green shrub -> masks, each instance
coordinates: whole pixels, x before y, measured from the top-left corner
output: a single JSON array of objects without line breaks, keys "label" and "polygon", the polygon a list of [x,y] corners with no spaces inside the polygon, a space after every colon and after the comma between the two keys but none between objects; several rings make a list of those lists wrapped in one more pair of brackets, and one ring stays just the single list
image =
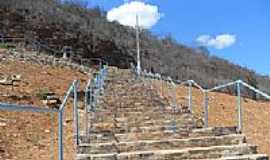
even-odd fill
[{"label": "green shrub", "polygon": [[36,93],[36,97],[37,97],[42,100],[45,99],[46,99],[46,97],[50,92],[48,88],[39,88],[37,92]]},{"label": "green shrub", "polygon": [[1,43],[0,44],[0,48],[8,49],[12,49],[16,48],[16,46],[11,44]]}]

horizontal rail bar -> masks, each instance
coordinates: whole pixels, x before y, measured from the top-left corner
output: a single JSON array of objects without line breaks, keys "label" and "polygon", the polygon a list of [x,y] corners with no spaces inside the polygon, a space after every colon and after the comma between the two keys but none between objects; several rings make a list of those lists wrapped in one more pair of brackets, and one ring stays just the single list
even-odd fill
[{"label": "horizontal rail bar", "polygon": [[66,104],[69,97],[74,89],[74,86],[77,85],[75,84],[79,82],[76,80],[74,80],[72,84],[69,88],[65,95],[64,99],[62,103],[59,108],[59,111],[62,111],[64,108]]},{"label": "horizontal rail bar", "polygon": [[179,86],[188,84],[189,83],[188,79],[187,81],[178,82],[178,84]]},{"label": "horizontal rail bar", "polygon": [[196,82],[194,80],[190,80],[191,83],[202,91],[204,92],[206,90]]},{"label": "horizontal rail bar", "polygon": [[227,83],[219,86],[217,86],[211,89],[208,89],[205,91],[210,92],[224,88],[234,85],[237,83],[238,83],[238,81],[234,81],[234,82]]},{"label": "horizontal rail bar", "polygon": [[[167,77],[167,79],[163,78],[161,78],[167,81],[173,82],[173,84],[182,85],[188,84],[190,82],[195,86],[199,88],[201,91],[206,92],[210,92],[221,89],[221,88],[225,88],[236,84],[239,83],[240,83],[251,90],[252,90],[257,93],[261,95],[270,100],[270,95],[269,95],[250,85],[245,82],[244,82],[241,80],[239,80],[231,82],[221,85],[215,87],[210,89],[205,89],[196,82],[193,80],[189,80],[183,81],[170,79],[170,81]],[[144,73],[144,75],[149,77],[152,78],[159,78],[161,77],[157,77],[157,75],[150,72],[151,73],[146,73],[148,72]]]},{"label": "horizontal rail bar", "polygon": [[175,85],[174,81],[170,81],[170,82],[174,88],[175,86],[176,88],[176,83]]},{"label": "horizontal rail bar", "polygon": [[17,112],[28,112],[45,113],[54,113],[59,111],[56,109],[43,108],[34,106],[26,105],[9,104],[5,103],[0,103],[0,110],[10,111]]},{"label": "horizontal rail bar", "polygon": [[251,90],[252,90],[257,93],[261,95],[270,100],[270,96],[267,94],[259,90],[254,87],[253,87],[250,85],[240,80],[239,83],[240,83],[244,86],[250,89]]}]

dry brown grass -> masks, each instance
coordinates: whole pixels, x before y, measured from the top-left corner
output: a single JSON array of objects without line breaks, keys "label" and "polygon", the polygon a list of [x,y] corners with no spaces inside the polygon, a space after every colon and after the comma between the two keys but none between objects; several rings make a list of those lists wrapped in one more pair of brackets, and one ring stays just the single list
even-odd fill
[{"label": "dry brown grass", "polygon": [[[247,141],[258,146],[259,153],[265,153],[270,155],[270,107],[270,102],[256,101],[246,98],[242,98],[243,113],[244,119],[243,127],[243,132],[247,137]],[[214,92],[209,93],[209,127],[222,126],[237,126],[237,101],[236,97],[228,94]],[[194,114],[196,118],[203,118],[203,93],[198,89],[194,88],[192,89],[193,97],[192,96],[193,104],[193,108]],[[178,86],[177,91],[177,100],[179,105],[186,106],[188,102],[187,98],[188,92],[188,87]],[[161,82],[155,82],[155,87],[159,89],[160,95],[168,99],[172,100],[172,95],[169,91],[173,89],[169,89],[168,85],[161,84]]]},{"label": "dry brown grass", "polygon": [[[0,111],[0,122],[7,123],[6,127],[0,127],[0,156],[4,159],[34,159],[45,160],[49,159],[50,139],[50,116],[45,114],[23,113],[17,113]],[[66,68],[58,68],[49,66],[45,66],[33,63],[14,60],[12,61],[1,61],[0,66],[0,74],[7,75],[20,74],[25,83],[21,83],[19,87],[14,87],[0,86],[0,95],[6,94],[27,95],[31,97],[26,100],[15,100],[0,96],[0,101],[4,102],[42,106],[41,102],[36,95],[37,91],[45,88],[55,92],[58,96],[63,96],[73,79],[79,79],[84,84],[88,76],[73,70]],[[270,156],[270,145],[269,141],[270,133],[270,103],[266,102],[255,101],[248,99],[243,99],[244,117],[244,132],[248,138],[248,142],[258,145],[260,153],[266,153]],[[210,126],[236,126],[236,97],[227,94],[219,93],[211,93],[209,104],[209,122]],[[70,122],[65,125],[65,158],[70,160],[74,158],[73,131],[73,123]],[[203,94],[197,89],[193,87],[193,107],[196,117],[201,118],[203,111]],[[187,105],[187,87],[178,87],[177,92],[177,99],[179,104]],[[165,98],[172,99],[172,95],[170,94],[166,84],[155,83],[161,94]],[[70,101],[66,113],[67,120],[71,119],[72,109]],[[55,151],[57,154],[57,136],[55,133]],[[55,124],[54,128],[57,132],[57,120],[55,114]]]},{"label": "dry brown grass", "polygon": [[[62,98],[72,81],[76,79],[81,80],[81,88],[89,77],[77,71],[66,68],[60,68],[28,62],[16,59],[12,60],[5,60],[0,62],[0,75],[21,75],[23,82],[18,87],[0,86],[0,102],[22,104],[28,104],[38,106],[44,106],[36,95],[42,89],[47,89],[54,92]],[[50,159],[50,129],[51,127],[49,114],[31,113],[19,113],[0,111],[0,122],[6,123],[5,127],[0,127],[0,159],[5,159],[10,158],[8,159],[42,160],[46,160]],[[73,131],[73,121],[65,123],[64,129],[64,138],[65,146],[64,148],[65,158],[70,160],[74,158]],[[69,100],[65,114],[66,120],[72,119],[72,102]],[[55,114],[54,118],[55,142],[54,146],[55,154],[57,151],[57,138],[58,140],[57,131],[57,115]],[[5,94],[14,95],[25,95],[29,96],[27,99],[17,100],[10,98],[4,97]],[[56,154],[55,159],[57,159],[57,154]]]}]

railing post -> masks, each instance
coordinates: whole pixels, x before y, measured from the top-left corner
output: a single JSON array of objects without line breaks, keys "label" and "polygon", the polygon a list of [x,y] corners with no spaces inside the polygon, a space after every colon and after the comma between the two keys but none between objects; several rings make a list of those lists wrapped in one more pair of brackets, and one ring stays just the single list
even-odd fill
[{"label": "railing post", "polygon": [[54,160],[54,113],[51,113],[50,116],[51,121],[50,136],[51,141],[50,144],[51,142],[50,147],[50,159],[53,160]]},{"label": "railing post", "polygon": [[100,87],[101,74],[99,70],[99,72],[97,76],[97,85],[98,95],[100,95],[101,94]]},{"label": "railing post", "polygon": [[176,86],[177,88],[176,83],[175,85],[173,81],[172,83],[173,89],[174,94],[173,92],[173,99],[174,103],[173,101],[174,105],[174,112],[175,112],[178,106],[177,105],[177,90]]},{"label": "railing post", "polygon": [[204,91],[204,128],[208,128],[208,91]]},{"label": "railing post", "polygon": [[99,70],[103,69],[102,68],[102,62],[100,58],[99,60]]},{"label": "railing post", "polygon": [[63,114],[62,110],[59,110],[58,115],[58,160],[63,160]]},{"label": "railing post", "polygon": [[76,145],[79,145],[79,121],[78,106],[77,102],[78,98],[77,93],[78,81],[76,81],[73,85],[74,98],[73,102],[74,116],[74,123],[75,135],[75,139]]},{"label": "railing post", "polygon": [[164,96],[164,89],[163,80],[161,78],[161,92],[163,98]]},{"label": "railing post", "polygon": [[94,82],[93,91],[96,92],[98,88],[98,82],[97,73],[94,78]]},{"label": "railing post", "polygon": [[102,72],[101,77],[101,95],[105,94],[104,93],[105,79],[105,69],[102,69],[102,70],[101,74]]},{"label": "railing post", "polygon": [[189,110],[192,114],[193,109],[192,108],[192,82],[190,81],[188,81],[188,86],[189,84],[188,89],[188,104]]},{"label": "railing post", "polygon": [[85,136],[88,138],[89,131],[88,126],[88,114],[89,106],[90,102],[89,104],[90,100],[90,93],[89,86],[87,86],[85,92]]},{"label": "railing post", "polygon": [[241,99],[241,85],[239,80],[237,83],[237,121],[238,119],[237,124],[237,129],[240,134],[242,132],[243,122],[242,112]]},{"label": "railing post", "polygon": [[94,103],[95,99],[94,95],[95,96],[94,94],[96,93],[94,93],[95,91],[93,86],[90,86],[90,90],[89,93],[90,91],[90,96],[89,103],[90,107],[89,110],[92,111],[96,108],[94,108],[94,104],[95,102]]}]

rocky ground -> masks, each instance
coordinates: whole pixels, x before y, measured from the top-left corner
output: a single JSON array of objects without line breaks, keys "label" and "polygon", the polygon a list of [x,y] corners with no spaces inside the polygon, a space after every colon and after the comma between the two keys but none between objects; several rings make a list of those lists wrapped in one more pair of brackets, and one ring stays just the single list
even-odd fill
[{"label": "rocky ground", "polygon": [[[36,61],[27,60],[27,57],[21,56],[21,57],[10,54],[7,50],[1,49],[0,52],[0,102],[22,104],[26,104],[43,107],[46,107],[41,100],[42,95],[46,92],[52,92],[61,100],[72,81],[76,79],[80,80],[80,91],[89,77],[89,75],[71,67],[59,66],[55,66],[39,63]],[[46,160],[50,159],[50,131],[51,127],[50,122],[50,114],[32,113],[19,113],[3,111],[0,111],[0,159],[33,159]],[[70,101],[67,106],[65,117],[64,135],[65,145],[64,149],[66,159],[73,159],[74,154],[73,139],[72,106],[72,102]],[[57,153],[57,114],[54,117],[54,127],[53,125],[55,136],[54,152]],[[14,80],[11,84],[7,83],[12,79]],[[58,159],[56,154],[54,159]]]},{"label": "rocky ground", "polygon": [[[151,159],[160,160],[181,160],[185,159],[190,160],[200,159],[239,160],[245,160],[249,159],[258,160],[268,160],[267,155],[262,154],[258,154],[256,146],[253,141],[246,141],[246,136],[242,134],[237,134],[236,128],[230,123],[228,127],[200,128],[203,124],[200,120],[199,107],[195,105],[196,118],[187,110],[185,102],[186,98],[179,95],[186,92],[188,88],[179,88],[177,99],[181,105],[173,105],[173,94],[167,89],[174,90],[173,86],[165,83],[157,83],[144,79],[134,79],[129,70],[109,69],[109,73],[107,79],[107,85],[104,95],[99,99],[95,113],[91,113],[89,136],[85,135],[82,136],[82,143],[79,145],[76,158],[78,160],[101,159],[110,159],[124,160],[128,159],[137,160],[147,160]],[[216,101],[215,95],[210,95],[210,108],[214,103],[217,107],[221,101]],[[195,92],[196,99],[200,97]],[[230,105],[228,102],[223,105]],[[227,94],[223,96],[228,98]],[[211,109],[211,114],[214,114]]]},{"label": "rocky ground", "polygon": [[[85,72],[74,67],[62,65],[56,66],[40,63],[34,60],[30,60],[22,56],[14,55],[5,50],[0,50],[0,84],[0,102],[23,104],[28,104],[38,106],[44,106],[40,98],[44,92],[52,92],[61,99],[62,99],[68,87],[75,78],[81,81],[80,87],[82,88],[89,76]],[[46,160],[50,158],[50,114],[18,113],[0,111],[0,159],[35,159]],[[243,98],[244,116],[244,132],[247,136],[248,142],[258,145],[260,152],[270,154],[270,147],[269,142],[270,132],[269,115],[270,109],[269,107],[270,103]],[[219,93],[211,93],[209,104],[209,120],[210,126],[236,126],[236,97],[227,94]],[[65,123],[65,159],[73,159],[74,155],[73,134],[72,111],[71,102],[69,102],[67,107]],[[193,107],[197,118],[200,119],[203,113],[202,103],[203,96],[200,91],[194,88],[193,91]],[[187,103],[186,94],[187,96],[187,88],[180,86],[177,90],[177,96],[178,104],[185,106]],[[166,84],[158,82],[156,86],[159,90],[162,98],[172,100],[172,96],[166,88]],[[15,79],[14,83],[10,84],[3,83],[5,79]],[[54,152],[57,153],[57,136],[55,133],[55,143]],[[54,129],[57,130],[57,120],[55,115],[54,120],[55,124]]]}]

